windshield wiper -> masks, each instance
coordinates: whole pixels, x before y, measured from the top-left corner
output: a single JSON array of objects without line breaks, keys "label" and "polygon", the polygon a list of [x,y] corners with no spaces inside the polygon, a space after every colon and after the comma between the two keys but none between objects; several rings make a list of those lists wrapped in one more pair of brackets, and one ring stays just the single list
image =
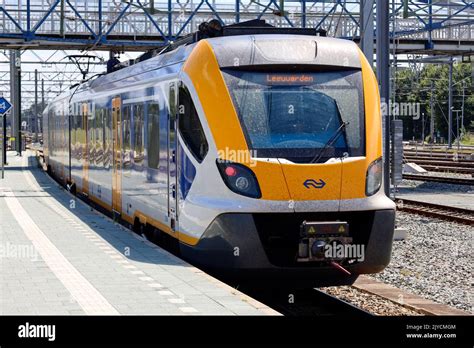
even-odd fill
[{"label": "windshield wiper", "polygon": [[347,125],[349,125],[349,122],[343,122],[340,126],[335,132],[329,139],[324,146],[313,158],[309,163],[316,163],[320,160],[326,149],[333,145],[337,140],[341,134],[345,131]]}]

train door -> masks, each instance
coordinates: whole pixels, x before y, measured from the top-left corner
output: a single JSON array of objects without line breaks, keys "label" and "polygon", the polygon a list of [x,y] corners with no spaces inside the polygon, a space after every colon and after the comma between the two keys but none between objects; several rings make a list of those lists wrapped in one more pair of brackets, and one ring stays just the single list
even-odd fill
[{"label": "train door", "polygon": [[84,135],[82,145],[83,143],[83,151],[82,155],[83,161],[82,189],[83,194],[89,194],[89,154],[88,135],[89,137],[88,130],[88,103],[82,104],[83,132]]},{"label": "train door", "polygon": [[169,88],[169,105],[168,128],[168,215],[170,219],[170,226],[174,233],[177,229],[178,214],[177,199],[177,133],[176,131],[177,127],[177,105],[178,101],[177,94],[177,82],[171,82]]},{"label": "train door", "polygon": [[122,176],[121,178],[122,170],[122,137],[121,102],[120,97],[117,97],[112,100],[112,113],[113,151],[112,196],[112,209],[114,213],[121,214],[122,210]]}]

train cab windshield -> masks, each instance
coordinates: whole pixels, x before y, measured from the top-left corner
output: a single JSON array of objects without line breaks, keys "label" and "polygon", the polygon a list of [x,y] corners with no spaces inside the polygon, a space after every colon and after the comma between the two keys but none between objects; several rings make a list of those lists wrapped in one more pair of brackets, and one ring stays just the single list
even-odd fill
[{"label": "train cab windshield", "polygon": [[319,163],[333,157],[342,157],[346,153],[350,156],[363,156],[365,152],[364,106],[363,101],[362,79],[360,70],[353,70],[318,72],[276,72],[248,71],[225,69],[223,73],[250,148],[256,152],[258,157],[283,158],[299,163],[308,163],[317,158]]}]

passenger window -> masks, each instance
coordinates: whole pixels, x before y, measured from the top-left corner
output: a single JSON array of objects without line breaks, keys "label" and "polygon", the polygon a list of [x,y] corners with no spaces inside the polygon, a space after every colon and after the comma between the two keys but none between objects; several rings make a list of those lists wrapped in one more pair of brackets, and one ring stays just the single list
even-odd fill
[{"label": "passenger window", "polygon": [[111,128],[110,130],[111,124],[111,113],[110,109],[106,108],[104,111],[103,134],[104,164],[104,168],[109,169],[111,161]]},{"label": "passenger window", "polygon": [[103,132],[103,109],[101,108],[97,108],[96,106],[95,117],[95,130],[96,136],[95,138],[96,146],[95,163],[97,167],[99,167],[103,165],[103,140],[102,136]]},{"label": "passenger window", "polygon": [[159,105],[156,103],[151,103],[147,105],[148,116],[147,121],[147,149],[148,167],[154,169],[158,169],[159,163]]},{"label": "passenger window", "polygon": [[189,149],[198,161],[201,162],[207,154],[208,148],[208,144],[196,110],[190,94],[187,88],[182,85],[179,89],[179,104],[178,111],[179,115],[178,122],[179,131],[184,141]]},{"label": "passenger window", "polygon": [[144,124],[144,104],[138,104],[133,106],[134,110],[134,164],[139,165],[143,165],[144,155],[144,147],[143,142],[144,144],[143,138],[144,138],[143,134],[144,130],[143,128]]},{"label": "passenger window", "polygon": [[128,105],[123,107],[122,123],[123,127],[123,167],[124,171],[129,171],[131,166],[131,109],[130,105]]},{"label": "passenger window", "polygon": [[88,145],[87,143],[88,151],[88,164],[90,168],[93,168],[95,164],[95,127],[96,119],[93,115],[93,111],[90,104],[87,104],[86,112],[87,122],[87,123]]}]

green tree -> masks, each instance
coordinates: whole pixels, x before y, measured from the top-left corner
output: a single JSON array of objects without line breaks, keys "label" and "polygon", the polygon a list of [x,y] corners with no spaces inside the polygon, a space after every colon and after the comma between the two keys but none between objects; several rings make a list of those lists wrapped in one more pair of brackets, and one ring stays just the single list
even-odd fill
[{"label": "green tree", "polygon": [[[439,132],[444,139],[447,139],[448,133],[448,118],[449,112],[448,108],[449,90],[449,67],[445,64],[424,64],[419,72],[409,68],[403,68],[398,70],[396,76],[396,102],[420,103],[420,112],[425,115],[424,119],[425,123],[425,138],[429,133],[429,121],[431,116],[430,99],[433,93],[435,128],[435,132]],[[464,125],[467,131],[473,131],[474,115],[474,91],[472,77],[472,68],[470,64],[462,63],[458,63],[454,65],[453,74],[453,108],[461,111],[463,102],[463,92],[464,94]],[[421,139],[422,119],[416,120],[408,117],[403,118],[404,124],[404,137],[406,140],[411,139]],[[453,113],[453,139],[455,138],[456,132],[456,113]],[[459,113],[459,123],[461,123],[461,113]]]}]

